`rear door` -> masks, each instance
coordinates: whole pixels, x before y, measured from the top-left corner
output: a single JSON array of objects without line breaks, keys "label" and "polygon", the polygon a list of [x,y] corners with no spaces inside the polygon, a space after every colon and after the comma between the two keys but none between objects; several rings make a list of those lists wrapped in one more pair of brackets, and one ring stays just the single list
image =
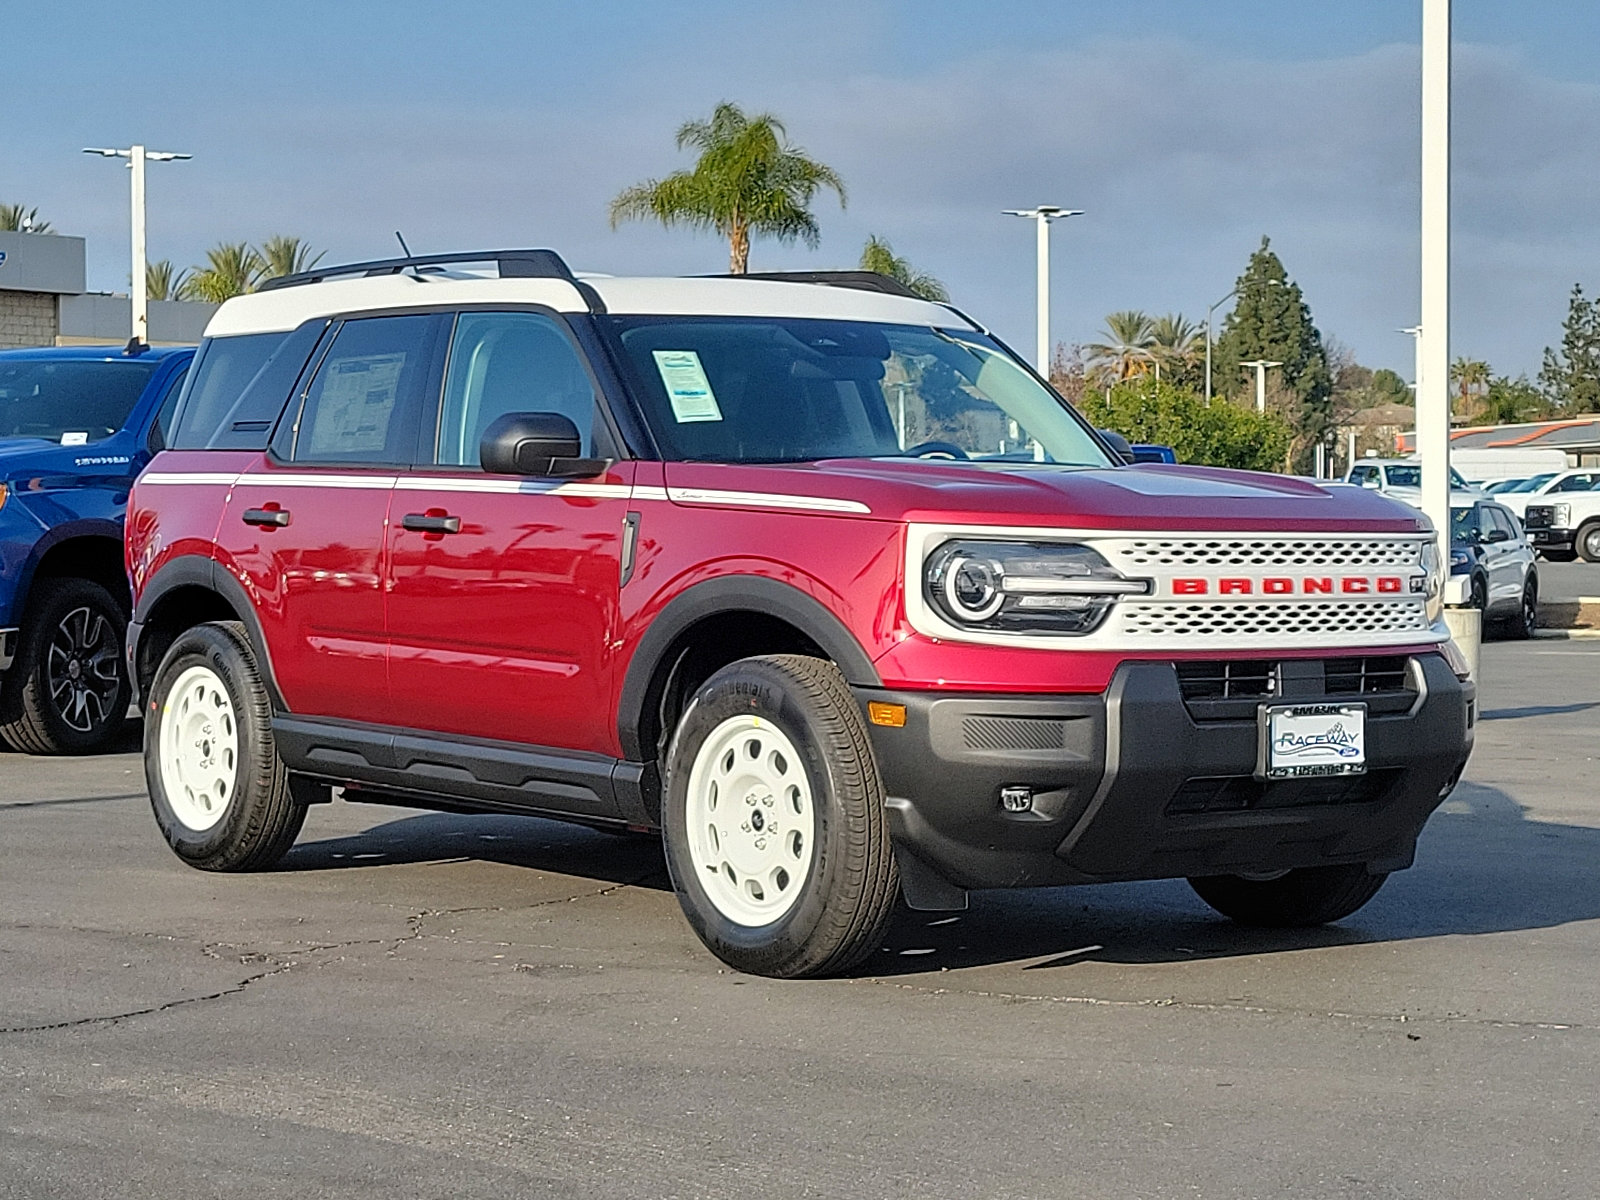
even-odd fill
[{"label": "rear door", "polygon": [[582,435],[584,456],[611,457],[615,454],[590,373],[566,326],[552,314],[528,311],[470,312],[457,316],[430,464],[402,474],[392,503],[388,617],[396,722],[420,731],[607,754],[618,753],[609,693],[617,639],[622,543],[633,467],[624,462],[593,478],[567,481],[486,474],[479,464],[479,441],[490,422],[507,412],[560,412],[573,420]]},{"label": "rear door", "polygon": [[345,320],[335,331],[319,363],[285,413],[270,450],[241,475],[230,497],[218,536],[219,554],[251,593],[279,688],[291,712],[384,724],[390,719],[383,591],[386,518],[397,472],[415,460],[421,411],[430,385],[436,387],[439,315],[413,314]]}]

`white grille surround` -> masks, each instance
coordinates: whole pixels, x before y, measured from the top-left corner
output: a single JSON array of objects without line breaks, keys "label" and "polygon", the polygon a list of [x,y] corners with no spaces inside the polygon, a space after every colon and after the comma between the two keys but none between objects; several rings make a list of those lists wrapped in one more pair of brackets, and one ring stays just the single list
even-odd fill
[{"label": "white grille surround", "polygon": [[[1422,551],[1432,536],[1426,533],[1360,534],[1158,533],[1033,527],[912,524],[908,527],[905,572],[907,617],[916,632],[941,639],[1005,647],[1150,653],[1315,650],[1333,651],[1438,644],[1449,638],[1443,623],[1430,621]],[[923,593],[925,562],[940,545],[951,539],[1073,543],[1092,547],[1128,579],[1150,581],[1149,594],[1121,597],[1095,632],[1084,635],[1025,634],[957,627],[928,604]]]}]

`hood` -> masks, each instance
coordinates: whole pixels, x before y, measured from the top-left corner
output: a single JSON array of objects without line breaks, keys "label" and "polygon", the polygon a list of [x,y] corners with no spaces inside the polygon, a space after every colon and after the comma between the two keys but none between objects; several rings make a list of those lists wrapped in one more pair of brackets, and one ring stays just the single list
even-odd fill
[{"label": "hood", "polygon": [[[696,484],[750,488],[755,481],[743,476],[736,485],[733,473],[761,472],[760,487],[824,497],[849,498],[868,505],[874,518],[924,523],[1032,524],[1106,529],[1373,532],[1406,533],[1429,529],[1426,518],[1416,509],[1374,491],[1337,482],[1222,469],[1154,464],[1095,469],[1007,464],[1004,469],[978,464],[875,459],[826,461],[794,466],[692,466]],[[721,485],[715,477],[729,472]]]}]

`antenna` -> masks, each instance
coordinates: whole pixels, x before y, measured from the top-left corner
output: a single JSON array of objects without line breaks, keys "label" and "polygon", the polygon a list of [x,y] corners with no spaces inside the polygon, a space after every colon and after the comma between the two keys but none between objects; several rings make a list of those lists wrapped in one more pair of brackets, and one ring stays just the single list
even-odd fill
[{"label": "antenna", "polygon": [[406,258],[411,258],[413,256],[401,232],[396,229],[395,235],[402,249],[403,253]]}]

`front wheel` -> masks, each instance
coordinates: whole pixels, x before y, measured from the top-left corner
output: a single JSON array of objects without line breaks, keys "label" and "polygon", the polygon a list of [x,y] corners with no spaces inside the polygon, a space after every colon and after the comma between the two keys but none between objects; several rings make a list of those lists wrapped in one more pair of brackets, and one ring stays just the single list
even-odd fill
[{"label": "front wheel", "polygon": [[1538,623],[1538,595],[1536,579],[1530,567],[1529,574],[1524,586],[1518,612],[1507,621],[1507,632],[1513,639],[1526,639],[1532,637]]},{"label": "front wheel", "polygon": [[1370,873],[1365,864],[1348,864],[1290,870],[1271,878],[1255,879],[1234,875],[1189,878],[1190,887],[1212,908],[1241,925],[1268,927],[1312,927],[1337,921],[1357,911],[1375,895],[1387,878],[1387,873]]},{"label": "front wheel", "polygon": [[1600,522],[1592,522],[1579,529],[1575,538],[1574,545],[1577,555],[1584,561],[1590,563],[1600,563]]},{"label": "front wheel", "polygon": [[238,872],[270,868],[291,846],[305,818],[306,807],[295,802],[273,740],[270,701],[242,625],[230,622],[199,625],[180,635],[165,654],[154,678],[146,708],[144,756],[147,785],[158,825],[172,850],[189,865],[209,871]]},{"label": "front wheel", "polygon": [[130,704],[130,689],[123,660],[126,616],[106,588],[85,579],[41,579],[25,616],[19,655],[0,690],[0,737],[18,751],[37,754],[90,753],[104,749],[121,734]]},{"label": "front wheel", "polygon": [[786,654],[741,660],[715,673],[692,699],[668,748],[663,827],[667,862],[681,906],[698,936],[715,955],[742,972],[787,978],[828,975],[853,968],[880,946],[898,894],[898,876],[885,818],[882,790],[863,719],[841,673],[833,664],[814,658]]}]

